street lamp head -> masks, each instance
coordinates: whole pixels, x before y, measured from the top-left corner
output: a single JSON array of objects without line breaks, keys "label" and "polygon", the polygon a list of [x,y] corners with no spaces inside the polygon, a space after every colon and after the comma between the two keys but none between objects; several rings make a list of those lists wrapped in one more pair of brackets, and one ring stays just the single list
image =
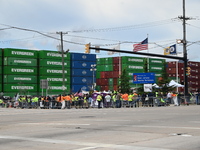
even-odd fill
[{"label": "street lamp head", "polygon": [[177,44],[183,43],[183,40],[179,39],[176,40]]},{"label": "street lamp head", "polygon": [[92,64],[91,66],[92,68],[96,67],[96,64]]}]

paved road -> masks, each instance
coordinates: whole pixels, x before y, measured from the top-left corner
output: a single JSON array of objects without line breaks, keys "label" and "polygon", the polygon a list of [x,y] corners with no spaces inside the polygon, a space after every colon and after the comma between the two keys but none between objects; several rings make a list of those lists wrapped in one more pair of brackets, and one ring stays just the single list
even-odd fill
[{"label": "paved road", "polygon": [[28,109],[0,108],[0,149],[3,150],[53,150],[119,150],[200,150],[200,106],[182,106],[176,107],[172,106],[168,107],[122,108],[96,109],[69,109],[61,110],[51,109],[47,110],[41,109]]}]

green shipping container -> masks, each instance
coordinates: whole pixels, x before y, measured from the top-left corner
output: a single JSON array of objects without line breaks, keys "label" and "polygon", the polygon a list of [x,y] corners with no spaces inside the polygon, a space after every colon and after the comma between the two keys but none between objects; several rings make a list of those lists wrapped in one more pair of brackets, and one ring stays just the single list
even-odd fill
[{"label": "green shipping container", "polygon": [[[61,84],[56,84],[48,86],[47,92],[50,94],[56,93],[61,94],[63,93],[63,88]],[[65,86],[66,88],[65,92],[68,93],[70,92],[70,85],[67,85]],[[40,94],[42,91],[42,90],[40,87],[39,90]],[[46,89],[43,89],[43,92],[46,92]]]},{"label": "green shipping container", "polygon": [[0,56],[2,56],[2,49],[0,49]]},{"label": "green shipping container", "polygon": [[10,57],[4,57],[4,65],[6,65],[13,66],[11,65],[15,66],[13,65],[24,66],[35,66],[36,68],[37,64],[37,59],[29,59],[31,58],[28,59],[24,58]]},{"label": "green shipping container", "polygon": [[113,64],[113,58],[111,57],[107,57],[109,58],[104,58],[104,60],[105,64],[110,65],[108,64]]},{"label": "green shipping container", "polygon": [[25,67],[11,66],[4,66],[4,74],[7,75],[33,75],[33,76],[37,75],[37,68],[35,67]]},{"label": "green shipping container", "polygon": [[[57,67],[62,68],[62,60],[54,59],[56,60],[52,59],[39,59],[39,66],[42,67]],[[64,60],[64,67],[66,68],[70,68],[70,61],[68,60]]]},{"label": "green shipping container", "polygon": [[96,88],[94,88],[98,91],[101,91],[101,87],[100,86],[96,86]]},{"label": "green shipping container", "polygon": [[[58,68],[54,68],[40,67],[40,73],[38,74],[45,76],[51,76],[62,75],[63,74],[63,70],[59,68],[58,70]],[[70,68],[68,68],[64,70],[65,77],[66,76],[70,76]]]},{"label": "green shipping container", "polygon": [[164,67],[162,66],[149,66],[149,72],[159,72],[163,71]]},{"label": "green shipping container", "polygon": [[13,83],[23,83],[21,84],[26,83],[32,83],[37,84],[37,76],[33,76],[21,75],[4,75],[4,76],[3,80],[4,84]]},{"label": "green shipping container", "polygon": [[97,72],[99,72],[105,71],[105,65],[98,65],[96,66]]},{"label": "green shipping container", "polygon": [[113,86],[113,78],[109,78],[108,81],[109,86]]},{"label": "green shipping container", "polygon": [[132,65],[122,64],[122,72],[125,68],[128,72],[133,71],[140,73],[138,72],[144,72],[144,66],[142,65]]},{"label": "green shipping container", "polygon": [[2,66],[0,66],[0,76],[2,73]]},{"label": "green shipping container", "polygon": [[[61,84],[62,86],[63,80],[62,76],[40,76],[39,79],[39,83],[40,81],[40,80],[45,79],[48,81],[48,85]],[[65,76],[65,82],[66,84],[70,84],[70,77],[69,76]]]},{"label": "green shipping container", "polygon": [[26,96],[27,95],[34,96],[39,94],[36,92],[22,91],[18,91],[20,92],[4,92],[4,96],[8,96],[13,97],[18,93],[20,94],[18,95],[25,95]]},{"label": "green shipping container", "polygon": [[145,62],[145,58],[139,57],[135,57],[123,56],[121,62],[123,64],[139,64],[137,63],[141,64],[144,64]]},{"label": "green shipping container", "polygon": [[113,65],[103,65],[104,67],[104,71],[113,71]]},{"label": "green shipping container", "polygon": [[109,85],[109,90],[113,90],[114,88],[112,84],[110,87]]},{"label": "green shipping container", "polygon": [[97,65],[104,65],[105,63],[105,59],[103,58],[97,58]]},{"label": "green shipping container", "polygon": [[158,59],[152,58],[148,58],[149,64],[163,65],[166,61],[165,59]]},{"label": "green shipping container", "polygon": [[97,71],[96,74],[96,78],[99,79],[101,77],[100,72],[101,71]]},{"label": "green shipping container", "polygon": [[[57,59],[62,60],[62,54],[60,52],[52,51],[42,50],[40,51],[39,52],[39,58],[42,59]],[[70,53],[66,53],[65,55],[64,53],[64,60],[68,60],[69,62],[70,58]]]},{"label": "green shipping container", "polygon": [[4,84],[3,86],[4,92],[22,92],[22,91],[27,93],[30,92],[37,92],[37,84]]},{"label": "green shipping container", "polygon": [[7,48],[5,49],[4,50],[4,57],[16,57],[31,58],[37,58],[38,51],[31,50],[17,49]]}]

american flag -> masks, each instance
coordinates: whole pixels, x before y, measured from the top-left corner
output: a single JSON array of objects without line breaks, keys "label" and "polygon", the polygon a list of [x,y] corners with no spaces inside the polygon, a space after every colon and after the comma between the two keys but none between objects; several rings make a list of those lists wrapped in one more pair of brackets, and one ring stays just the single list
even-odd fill
[{"label": "american flag", "polygon": [[135,52],[144,50],[148,50],[148,38],[146,38],[146,39],[141,42],[142,43],[134,44],[133,47],[133,51]]}]

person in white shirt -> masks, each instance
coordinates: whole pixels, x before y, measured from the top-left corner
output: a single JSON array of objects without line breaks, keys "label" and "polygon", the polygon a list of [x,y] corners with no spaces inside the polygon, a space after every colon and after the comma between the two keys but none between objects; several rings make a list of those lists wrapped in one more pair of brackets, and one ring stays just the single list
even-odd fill
[{"label": "person in white shirt", "polygon": [[106,107],[109,108],[110,106],[111,101],[111,97],[108,93],[105,97],[105,99]]},{"label": "person in white shirt", "polygon": [[167,97],[168,103],[171,104],[172,97],[172,93],[170,92],[168,92]]}]

